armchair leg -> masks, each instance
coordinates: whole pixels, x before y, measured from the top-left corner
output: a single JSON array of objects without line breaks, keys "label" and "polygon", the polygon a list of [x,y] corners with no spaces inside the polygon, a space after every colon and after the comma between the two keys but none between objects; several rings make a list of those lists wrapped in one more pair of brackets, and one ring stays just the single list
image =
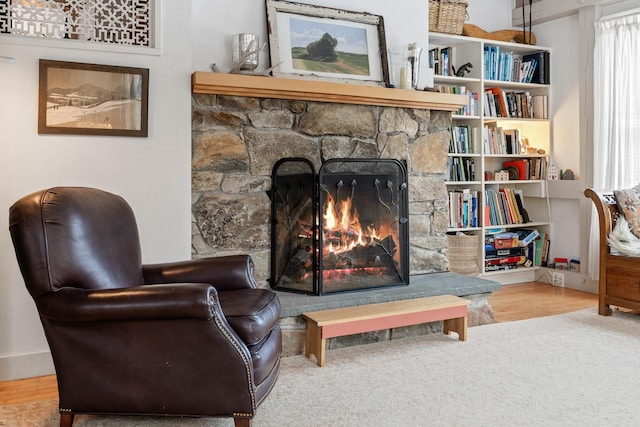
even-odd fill
[{"label": "armchair leg", "polygon": [[70,413],[62,413],[60,416],[60,427],[72,427],[72,426],[74,419],[74,414]]},{"label": "armchair leg", "polygon": [[234,418],[234,423],[235,427],[251,427],[252,423],[252,419],[248,418]]}]

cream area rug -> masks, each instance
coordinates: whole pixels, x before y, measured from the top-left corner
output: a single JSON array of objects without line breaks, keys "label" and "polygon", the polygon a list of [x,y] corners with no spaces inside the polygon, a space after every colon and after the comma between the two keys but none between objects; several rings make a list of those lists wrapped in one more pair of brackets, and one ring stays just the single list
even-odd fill
[{"label": "cream area rug", "polygon": [[[283,359],[281,375],[273,391],[260,408],[254,420],[254,427],[289,426],[390,426],[640,426],[640,317],[617,311],[610,317],[598,316],[596,308],[555,316],[469,328],[467,342],[439,334],[328,351],[324,368],[318,367],[313,360],[298,356]],[[138,426],[142,427],[159,426],[234,426],[230,419],[198,419],[131,417],[110,417],[78,415],[73,426]],[[57,426],[58,422],[57,401],[43,401],[28,404],[0,407],[0,426]]]}]

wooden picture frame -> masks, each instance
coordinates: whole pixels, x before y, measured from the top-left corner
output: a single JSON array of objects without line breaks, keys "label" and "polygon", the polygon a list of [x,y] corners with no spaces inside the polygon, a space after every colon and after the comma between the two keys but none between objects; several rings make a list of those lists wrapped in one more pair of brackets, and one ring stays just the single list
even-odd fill
[{"label": "wooden picture frame", "polygon": [[139,68],[70,62],[41,59],[39,64],[38,134],[57,134],[148,137],[148,103],[149,69]]},{"label": "wooden picture frame", "polygon": [[[356,12],[278,0],[266,0],[270,54],[273,77],[283,77],[312,79],[384,86],[389,86],[389,70],[383,17],[364,12]],[[315,52],[308,52],[311,47]]]}]

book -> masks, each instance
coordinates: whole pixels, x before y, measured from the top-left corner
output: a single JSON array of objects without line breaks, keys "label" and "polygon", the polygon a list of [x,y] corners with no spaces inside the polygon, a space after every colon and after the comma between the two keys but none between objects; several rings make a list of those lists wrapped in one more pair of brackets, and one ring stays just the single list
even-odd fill
[{"label": "book", "polygon": [[493,87],[484,90],[489,93],[493,96],[493,101],[495,108],[495,117],[503,117],[507,118],[509,117],[504,95],[502,90],[498,87]]},{"label": "book", "polygon": [[510,172],[510,180],[529,180],[529,163],[527,159],[518,159],[516,160],[505,161],[503,164],[503,169],[510,170],[510,168],[514,168],[513,174]]},{"label": "book", "polygon": [[508,195],[509,189],[501,188],[498,190],[501,195],[504,206],[505,211],[508,224],[515,224],[520,222],[519,217],[517,213],[517,206],[512,205],[511,201]]},{"label": "book", "polygon": [[494,248],[496,249],[500,249],[517,248],[519,245],[519,243],[517,235],[514,237],[504,238],[500,238],[496,237],[494,240]]},{"label": "book", "polygon": [[544,267],[548,267],[548,262],[550,250],[550,239],[549,239],[547,234],[545,232],[544,239],[542,245],[541,260],[540,265]]},{"label": "book", "polygon": [[429,62],[429,66],[433,69],[434,75],[439,75],[440,73],[440,69],[439,65],[440,59],[440,49],[436,47],[437,48],[430,49],[428,52]]},{"label": "book", "polygon": [[453,59],[453,47],[445,47],[440,49],[440,56],[439,65],[440,71],[439,75],[448,76],[452,75],[452,65],[454,64]]},{"label": "book", "polygon": [[521,255],[515,256],[510,256],[494,258],[485,260],[485,266],[502,265],[508,264],[517,265],[522,264],[526,261],[526,257]]},{"label": "book", "polygon": [[515,190],[514,192],[514,196],[516,200],[518,206],[519,212],[522,217],[522,223],[526,223],[530,222],[530,219],[528,213],[524,207],[523,201],[523,197],[521,191],[522,190]]},{"label": "book", "polygon": [[515,190],[511,188],[505,188],[504,190],[506,195],[507,195],[511,206],[516,218],[515,223],[522,224],[523,222],[523,218],[516,200],[515,195]]},{"label": "book", "polygon": [[533,118],[540,119],[547,119],[547,95],[536,95],[532,97],[532,114]]},{"label": "book", "polygon": [[515,269],[519,268],[519,264],[504,264],[500,265],[493,265],[485,266],[485,267],[484,271],[487,272],[498,271]]},{"label": "book", "polygon": [[485,259],[489,259],[501,257],[507,257],[518,256],[522,255],[522,248],[518,247],[512,247],[514,248],[495,249],[491,249],[485,250]]},{"label": "book", "polygon": [[534,266],[541,266],[542,255],[542,251],[544,244],[545,238],[545,233],[540,233],[539,237],[535,239],[533,243],[534,247],[534,256],[533,263],[534,261]]},{"label": "book", "polygon": [[539,235],[538,229],[518,229],[514,231],[519,235],[519,245],[522,247],[526,247],[536,239]]},{"label": "book", "polygon": [[535,61],[536,65],[531,76],[529,82],[533,83],[542,84],[550,84],[550,53],[547,51],[540,52],[536,52],[531,54],[523,55],[523,61]]}]

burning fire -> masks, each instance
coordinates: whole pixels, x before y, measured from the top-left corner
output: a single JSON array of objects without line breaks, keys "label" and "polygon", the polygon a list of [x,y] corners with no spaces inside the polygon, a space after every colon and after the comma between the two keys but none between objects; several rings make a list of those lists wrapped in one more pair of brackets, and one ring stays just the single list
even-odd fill
[{"label": "burning fire", "polygon": [[323,215],[324,224],[323,226],[324,230],[325,254],[332,253],[343,253],[353,249],[358,246],[371,246],[381,239],[379,232],[372,226],[363,227],[360,222],[359,214],[353,205],[350,197],[340,202],[338,208],[331,197],[327,197],[325,211]]}]

